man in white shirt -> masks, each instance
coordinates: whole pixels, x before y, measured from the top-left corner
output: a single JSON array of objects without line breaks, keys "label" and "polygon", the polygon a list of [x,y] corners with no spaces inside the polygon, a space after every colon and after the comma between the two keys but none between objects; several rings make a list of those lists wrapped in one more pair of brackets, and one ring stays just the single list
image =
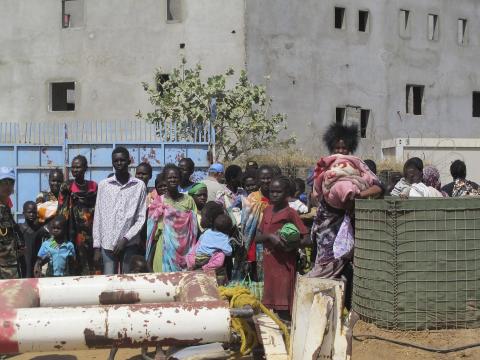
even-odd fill
[{"label": "man in white shirt", "polygon": [[97,265],[103,258],[103,274],[114,274],[119,272],[119,263],[123,273],[128,273],[130,257],[139,253],[140,232],[146,219],[146,187],[144,182],[130,175],[128,168],[131,162],[128,150],[123,147],[116,147],[112,153],[112,164],[115,170],[115,175],[99,182],[95,210],[93,228],[93,246],[95,250],[94,260]]},{"label": "man in white shirt", "polygon": [[215,201],[217,198],[217,194],[222,191],[226,189],[225,185],[219,182],[224,176],[224,166],[219,163],[215,163],[210,166],[208,173],[208,177],[202,181],[207,187],[208,193],[208,197],[207,201]]}]

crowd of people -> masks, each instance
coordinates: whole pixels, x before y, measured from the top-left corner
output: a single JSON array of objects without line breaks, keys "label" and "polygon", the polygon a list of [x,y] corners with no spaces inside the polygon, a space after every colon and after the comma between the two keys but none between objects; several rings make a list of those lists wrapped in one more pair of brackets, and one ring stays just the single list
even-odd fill
[{"label": "crowd of people", "polygon": [[112,153],[113,174],[98,184],[85,178],[88,168],[87,158],[79,154],[71,161],[71,179],[65,180],[62,170],[52,170],[49,175],[49,190],[41,192],[36,199],[23,204],[24,222],[17,225],[10,211],[15,178],[14,169],[0,167],[0,279],[31,277],[148,272],[215,271],[219,284],[239,283],[246,280],[263,284],[263,304],[288,317],[292,309],[295,279],[298,272],[310,277],[343,278],[350,286],[353,270],[355,199],[373,199],[388,195],[403,197],[454,197],[479,195],[479,185],[466,179],[466,166],[460,159],[450,165],[453,182],[441,187],[439,171],[434,166],[425,166],[420,158],[411,158],[405,163],[402,177],[384,184],[378,177],[375,163],[367,159],[363,160],[353,155],[359,143],[358,127],[333,123],[322,137],[331,155],[322,156],[307,179],[289,178],[275,165],[259,165],[254,161],[248,161],[244,169],[237,165],[211,164],[206,179],[199,182],[192,181],[195,165],[191,158],[182,158],[178,164],[167,164],[155,178],[153,190],[147,187],[153,176],[152,168],[146,161],[136,167],[135,176],[130,174],[131,156],[125,147],[116,147]]}]

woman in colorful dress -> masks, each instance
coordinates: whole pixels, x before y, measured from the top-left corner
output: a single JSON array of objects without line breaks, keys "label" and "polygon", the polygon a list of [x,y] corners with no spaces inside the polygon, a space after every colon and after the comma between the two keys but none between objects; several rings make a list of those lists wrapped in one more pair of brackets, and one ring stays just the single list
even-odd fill
[{"label": "woman in colorful dress", "polygon": [[198,228],[196,213],[197,209],[193,198],[187,194],[180,193],[178,188],[181,177],[181,171],[176,165],[168,164],[163,170],[161,178],[166,182],[167,186],[165,194],[156,196],[150,205],[148,211],[148,215],[150,222],[156,225],[147,227],[147,260],[154,248],[153,267],[154,272],[174,272],[186,269],[186,256],[196,241]]},{"label": "woman in colorful dress", "polygon": [[93,261],[93,238],[92,234],[94,213],[97,191],[97,184],[96,182],[85,179],[85,174],[88,168],[88,163],[86,157],[79,155],[72,159],[71,172],[74,179],[63,183],[60,189],[59,198],[59,213],[66,218],[67,236],[68,240],[74,244],[77,256],[77,268],[75,272],[78,275],[88,275],[96,273]]},{"label": "woman in colorful dress", "polygon": [[255,243],[254,239],[258,228],[261,222],[264,210],[269,204],[269,192],[270,186],[273,176],[273,170],[271,166],[263,165],[258,170],[257,175],[257,179],[260,189],[252,193],[246,198],[242,198],[241,232],[242,236],[242,246],[235,248],[233,269],[232,276],[233,280],[243,280],[249,273],[255,280],[262,281],[263,277],[263,267],[262,263],[263,249],[263,245]]}]

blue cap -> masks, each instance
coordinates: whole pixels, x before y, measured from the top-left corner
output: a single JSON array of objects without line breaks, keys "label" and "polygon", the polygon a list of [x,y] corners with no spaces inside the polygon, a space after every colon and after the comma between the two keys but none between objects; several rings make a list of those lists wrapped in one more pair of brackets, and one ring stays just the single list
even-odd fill
[{"label": "blue cap", "polygon": [[5,167],[0,167],[0,180],[8,179],[15,180],[15,173],[13,168]]},{"label": "blue cap", "polygon": [[210,166],[209,171],[211,173],[223,173],[224,171],[224,166],[220,163],[215,163]]}]

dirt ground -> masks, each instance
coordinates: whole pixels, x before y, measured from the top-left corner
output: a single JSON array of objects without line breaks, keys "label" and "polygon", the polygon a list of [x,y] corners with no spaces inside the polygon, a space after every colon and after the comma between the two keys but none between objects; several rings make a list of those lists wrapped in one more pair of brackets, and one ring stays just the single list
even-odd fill
[{"label": "dirt ground", "polygon": [[[446,360],[469,359],[476,360],[480,359],[480,347],[465,350],[448,354],[438,354],[401,346],[378,340],[370,340],[358,341],[354,340],[352,360]],[[480,329],[470,330],[457,330],[410,332],[385,331],[359,320],[354,329],[354,335],[372,335],[438,348],[456,347],[480,342]],[[108,359],[109,350],[96,350],[92,351],[77,351],[49,353],[33,353],[19,355],[9,358],[15,360],[103,360]],[[140,349],[120,349],[117,354],[116,360],[141,360]]]},{"label": "dirt ground", "polygon": [[[480,359],[480,347],[465,350],[448,354],[443,354],[433,353],[376,340],[366,340],[364,341],[354,341],[353,346],[352,360],[402,360],[406,359],[411,360],[440,360],[469,359],[475,360]],[[366,334],[379,336],[400,341],[404,341],[426,346],[437,348],[445,348],[456,347],[480,342],[480,329],[470,330],[420,331],[422,332],[408,332],[386,331],[380,329],[371,324],[369,324],[359,321],[354,328],[354,335]]]},{"label": "dirt ground", "polygon": [[[31,353],[18,355],[8,359],[10,360],[107,360],[109,355],[109,350],[93,350],[89,351],[72,351],[49,353]],[[141,360],[140,349],[120,349],[117,354],[115,360]],[[155,351],[152,347],[151,352]]]}]

